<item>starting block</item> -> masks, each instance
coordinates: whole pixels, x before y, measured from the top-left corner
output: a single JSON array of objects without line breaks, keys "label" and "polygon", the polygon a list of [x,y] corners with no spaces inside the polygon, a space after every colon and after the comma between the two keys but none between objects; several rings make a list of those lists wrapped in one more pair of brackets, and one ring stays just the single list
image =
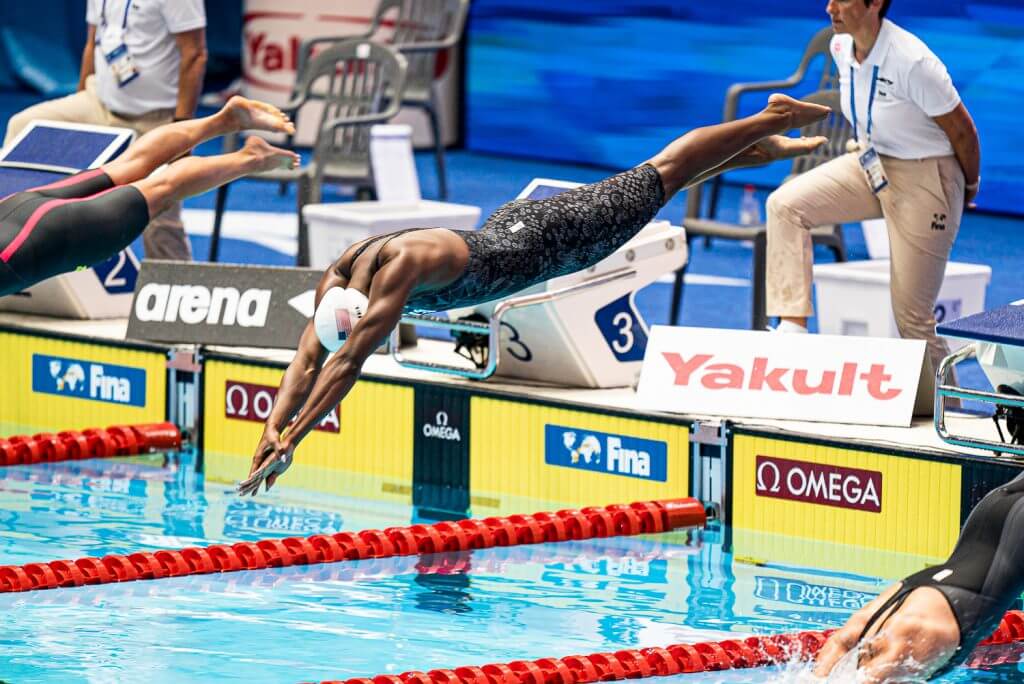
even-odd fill
[{"label": "starting block", "polygon": [[[0,154],[0,197],[57,181],[81,170],[96,168],[121,154],[134,139],[134,132],[129,129],[40,120],[29,124]],[[91,268],[56,276],[15,294],[0,298],[0,310],[6,310],[82,319],[124,317],[128,315],[140,263],[130,247]]]},{"label": "starting block", "polygon": [[[1024,299],[1008,306],[966,317],[937,327],[937,332],[941,335],[965,341],[966,345],[943,360],[936,372],[935,425],[938,435],[946,442],[954,445],[992,450],[996,452],[1024,456]],[[993,405],[997,411],[994,417],[1001,441],[988,440],[949,433],[945,423],[945,401],[946,397],[979,401]],[[975,357],[995,391],[989,392],[968,389],[948,384],[950,372],[955,364]]]},{"label": "starting block", "polygon": [[[392,344],[392,356],[402,366],[478,379],[496,376],[568,386],[594,388],[634,385],[646,350],[648,327],[633,302],[636,291],[684,265],[688,257],[684,232],[665,221],[653,221],[621,248],[591,268],[542,282],[508,299],[448,314],[448,318],[412,316],[403,317],[403,323],[449,329],[464,348],[469,346],[476,370],[449,364],[407,360],[397,345]],[[580,184],[535,178],[518,198],[537,199],[549,197]]]}]

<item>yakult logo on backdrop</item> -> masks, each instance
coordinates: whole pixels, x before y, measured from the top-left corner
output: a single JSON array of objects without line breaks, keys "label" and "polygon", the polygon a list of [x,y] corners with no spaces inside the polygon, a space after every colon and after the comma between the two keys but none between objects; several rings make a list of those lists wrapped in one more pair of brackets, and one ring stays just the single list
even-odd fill
[{"label": "yakult logo on backdrop", "polygon": [[[243,77],[250,83],[259,87],[289,93],[293,86],[297,73],[300,47],[304,38],[323,34],[350,35],[362,34],[371,27],[370,12],[373,6],[368,3],[366,16],[356,16],[361,12],[350,7],[344,16],[322,13],[318,11],[251,11],[243,16]],[[386,32],[394,23],[386,19],[383,25]]]},{"label": "yakult logo on backdrop", "polygon": [[[225,397],[225,417],[232,419],[259,422],[265,422],[269,416],[278,390],[274,387],[228,380],[226,384]],[[340,433],[340,419],[337,406],[313,429],[321,431],[336,433]]]},{"label": "yakult logo on backdrop", "polygon": [[885,364],[872,364],[844,363],[837,369],[815,369],[775,366],[768,357],[754,357],[748,368],[737,364],[717,362],[714,354],[697,354],[687,357],[677,353],[663,351],[662,355],[674,374],[674,384],[678,386],[693,386],[698,384],[707,390],[748,390],[808,395],[826,395],[849,396],[865,393],[875,400],[886,401],[894,399],[903,393],[902,389],[891,386],[892,375],[887,373]]},{"label": "yakult logo on backdrop", "polygon": [[244,37],[244,57],[247,68],[247,77],[264,87],[284,90],[290,88],[285,81],[294,80],[295,76],[301,39],[298,35],[291,35],[286,37],[274,36],[263,30],[252,30],[247,26]]},{"label": "yakult logo on backdrop", "polygon": [[790,500],[877,513],[881,513],[882,481],[882,472],[840,467],[808,462],[777,458],[759,455],[756,459],[755,491],[757,496]]}]

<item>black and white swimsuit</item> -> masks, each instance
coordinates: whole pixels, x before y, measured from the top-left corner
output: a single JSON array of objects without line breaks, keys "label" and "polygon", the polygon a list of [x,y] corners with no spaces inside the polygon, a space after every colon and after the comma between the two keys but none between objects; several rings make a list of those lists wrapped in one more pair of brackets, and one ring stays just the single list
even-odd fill
[{"label": "black and white swimsuit", "polygon": [[[432,312],[474,305],[508,296],[543,281],[587,268],[608,256],[634,236],[657,214],[664,202],[664,192],[660,176],[652,166],[644,164],[599,182],[571,189],[546,199],[510,201],[495,211],[478,231],[454,231],[464,239],[469,249],[469,259],[464,272],[453,282],[443,288],[412,294],[405,307],[406,312]],[[365,250],[379,241],[387,242],[408,230],[376,237],[360,244],[352,256],[352,263]]]}]

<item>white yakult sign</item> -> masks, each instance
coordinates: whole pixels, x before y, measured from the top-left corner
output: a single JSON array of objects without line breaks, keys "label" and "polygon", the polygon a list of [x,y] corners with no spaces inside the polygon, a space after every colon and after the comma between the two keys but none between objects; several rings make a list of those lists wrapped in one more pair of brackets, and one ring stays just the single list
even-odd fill
[{"label": "white yakult sign", "polygon": [[896,426],[910,425],[925,348],[924,340],[781,334],[768,332],[654,326],[648,344],[638,385],[638,397],[644,408],[683,413]]}]

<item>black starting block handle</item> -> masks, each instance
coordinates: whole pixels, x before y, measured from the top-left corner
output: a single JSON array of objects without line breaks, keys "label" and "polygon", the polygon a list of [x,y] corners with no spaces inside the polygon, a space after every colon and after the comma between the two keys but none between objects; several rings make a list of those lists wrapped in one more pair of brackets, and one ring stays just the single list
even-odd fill
[{"label": "black starting block handle", "polygon": [[1024,457],[1024,445],[954,434],[946,427],[945,398],[969,399],[992,404],[997,407],[1024,409],[1024,396],[969,389],[948,384],[950,373],[956,364],[977,356],[977,344],[969,344],[956,352],[944,358],[936,372],[935,391],[934,421],[936,432],[943,441],[958,446],[993,451],[999,454],[1011,454]]}]

